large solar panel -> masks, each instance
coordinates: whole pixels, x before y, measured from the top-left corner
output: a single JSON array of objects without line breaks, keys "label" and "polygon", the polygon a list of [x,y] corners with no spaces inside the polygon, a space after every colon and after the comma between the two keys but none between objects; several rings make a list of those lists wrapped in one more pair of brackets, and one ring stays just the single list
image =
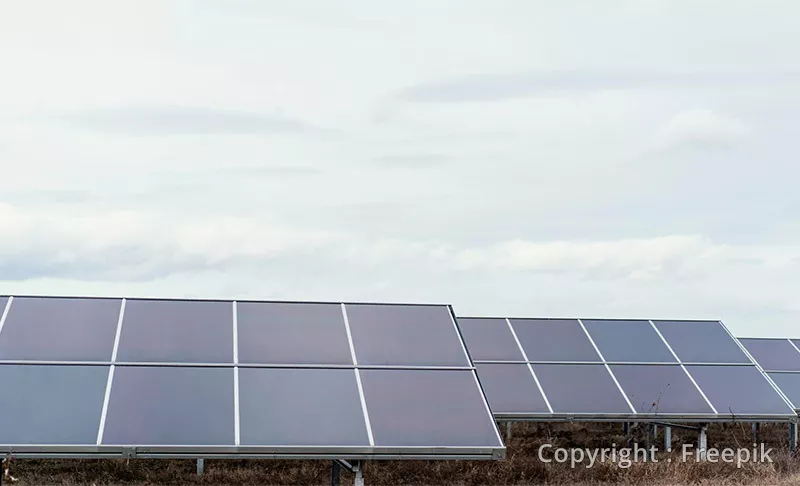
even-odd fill
[{"label": "large solar panel", "polygon": [[664,419],[705,422],[745,419],[764,421],[785,421],[795,417],[792,407],[719,321],[475,318],[458,318],[461,330],[495,417],[508,420],[613,420]]},{"label": "large solar panel", "polygon": [[798,340],[779,338],[738,338],[748,352],[788,400],[792,403],[794,408],[800,412],[800,350]]},{"label": "large solar panel", "polygon": [[191,300],[28,297],[1,298],[0,304],[0,377],[6,391],[0,398],[0,451],[23,457],[80,457],[105,456],[172,457],[274,457],[359,459],[398,458],[502,458],[506,451],[449,305],[420,305],[209,301]]}]

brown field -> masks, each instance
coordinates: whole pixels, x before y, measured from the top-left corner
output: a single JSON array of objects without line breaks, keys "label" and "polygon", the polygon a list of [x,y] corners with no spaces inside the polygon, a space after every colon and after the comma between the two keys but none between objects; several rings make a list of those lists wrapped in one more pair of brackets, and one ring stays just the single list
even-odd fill
[{"label": "brown field", "polygon": [[[620,424],[521,424],[515,424],[505,461],[378,461],[366,463],[364,476],[366,485],[578,485],[582,486],[619,484],[628,485],[779,485],[800,484],[800,459],[787,451],[788,428],[786,424],[762,425],[760,440],[773,449],[771,463],[748,463],[737,469],[736,464],[681,462],[680,443],[696,443],[697,433],[673,429],[673,461],[668,463],[666,454],[659,454],[659,463],[635,463],[627,469],[613,464],[596,465],[590,469],[580,465],[573,469],[569,464],[541,463],[536,453],[540,444],[549,443],[556,447],[610,447],[614,442],[620,448],[626,441]],[[330,484],[330,461],[207,460],[203,476],[195,476],[195,461],[186,460],[12,460],[11,474],[18,479],[17,485],[319,485]],[[752,448],[751,428],[747,423],[709,426],[708,447]],[[635,427],[632,434],[639,444],[644,444],[644,427]],[[341,485],[352,484],[352,475],[342,470]],[[664,447],[661,432],[654,443],[660,450]]]}]

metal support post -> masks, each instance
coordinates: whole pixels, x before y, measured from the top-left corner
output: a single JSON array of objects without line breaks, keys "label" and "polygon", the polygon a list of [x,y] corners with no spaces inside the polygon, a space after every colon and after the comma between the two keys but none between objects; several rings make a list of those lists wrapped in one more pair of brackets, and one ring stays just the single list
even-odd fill
[{"label": "metal support post", "polygon": [[512,434],[512,423],[513,422],[510,421],[506,422],[506,443],[507,443],[511,440]]},{"label": "metal support post", "polygon": [[353,463],[353,467],[355,476],[354,481],[354,486],[364,486],[363,471],[363,462],[359,460]]},{"label": "metal support post", "polygon": [[671,444],[672,442],[671,432],[672,428],[671,426],[664,426],[664,450],[667,452],[671,452],[672,450]]},{"label": "metal support post", "polygon": [[196,472],[198,476],[203,474],[204,470],[204,459],[200,458],[197,461]]},{"label": "metal support post", "polygon": [[646,448],[649,450],[654,443],[657,436],[657,425],[653,424],[648,424],[647,434],[646,441]]},{"label": "metal support post", "polygon": [[340,486],[340,470],[341,468],[338,462],[334,460],[331,466],[331,486]]},{"label": "metal support post", "polygon": [[757,422],[752,424],[751,428],[752,428],[753,441],[753,445],[756,446],[759,442],[759,434],[760,424]]},{"label": "metal support post", "polygon": [[707,441],[707,424],[701,424],[699,436],[698,441],[698,455],[701,461],[706,461]]},{"label": "metal support post", "polygon": [[798,440],[798,426],[797,422],[793,420],[789,424],[789,450],[794,452],[797,448]]}]

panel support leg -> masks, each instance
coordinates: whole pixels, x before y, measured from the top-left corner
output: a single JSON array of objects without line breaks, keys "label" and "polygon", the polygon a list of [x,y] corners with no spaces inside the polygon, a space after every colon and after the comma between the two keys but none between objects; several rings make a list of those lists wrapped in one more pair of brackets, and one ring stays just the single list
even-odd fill
[{"label": "panel support leg", "polygon": [[197,458],[196,472],[198,476],[203,474],[204,470],[204,459],[200,458],[198,460]]},{"label": "panel support leg", "polygon": [[657,425],[653,424],[648,424],[647,434],[646,441],[646,448],[649,450],[654,443],[657,436]]},{"label": "panel support leg", "polygon": [[510,440],[511,440],[512,434],[512,423],[513,422],[510,421],[506,422],[506,436],[505,440],[507,445]]},{"label": "panel support leg", "polygon": [[671,434],[672,428],[671,426],[664,426],[664,449],[667,453],[672,451],[671,443],[672,445],[672,438]]},{"label": "panel support leg", "polygon": [[752,428],[753,441],[753,445],[756,446],[759,442],[760,423],[757,422],[752,424],[751,428]]},{"label": "panel support leg", "polygon": [[706,461],[707,441],[707,424],[701,424],[699,429],[698,448],[698,456],[701,461]]},{"label": "panel support leg", "polygon": [[355,477],[354,480],[354,486],[364,486],[363,471],[363,461],[355,461],[353,465]]},{"label": "panel support leg", "polygon": [[797,448],[798,440],[798,426],[797,422],[793,420],[789,424],[789,450],[794,452]]},{"label": "panel support leg", "polygon": [[340,470],[341,468],[338,462],[334,460],[331,466],[331,486],[340,486]]}]

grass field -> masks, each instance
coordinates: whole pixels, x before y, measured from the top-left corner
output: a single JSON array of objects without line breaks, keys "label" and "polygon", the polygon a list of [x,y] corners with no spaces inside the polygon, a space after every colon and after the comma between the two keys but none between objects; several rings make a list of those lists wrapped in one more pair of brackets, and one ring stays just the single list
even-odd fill
[{"label": "grass field", "polygon": [[[580,465],[572,469],[568,463],[542,463],[537,454],[540,445],[547,443],[557,447],[600,448],[625,445],[621,424],[528,424],[514,424],[505,461],[378,461],[366,463],[364,478],[367,485],[552,485],[597,485],[614,484],[637,485],[777,485],[800,484],[800,457],[793,456],[787,449],[788,430],[786,424],[762,425],[760,438],[772,452],[772,463],[747,463],[738,468],[735,463],[681,461],[680,443],[696,443],[697,433],[673,429],[673,453],[659,453],[659,462],[637,462],[626,468],[610,463],[596,464],[590,469]],[[197,477],[193,460],[13,460],[10,473],[18,479],[17,485],[302,485],[330,484],[330,461],[221,460],[205,462],[205,474]],[[709,426],[708,447],[752,448],[752,436],[749,424],[728,424]],[[635,427],[632,433],[637,443],[644,444],[645,427]],[[342,470],[341,485],[352,484],[352,475]],[[663,439],[660,433],[654,444],[663,450]]]}]

